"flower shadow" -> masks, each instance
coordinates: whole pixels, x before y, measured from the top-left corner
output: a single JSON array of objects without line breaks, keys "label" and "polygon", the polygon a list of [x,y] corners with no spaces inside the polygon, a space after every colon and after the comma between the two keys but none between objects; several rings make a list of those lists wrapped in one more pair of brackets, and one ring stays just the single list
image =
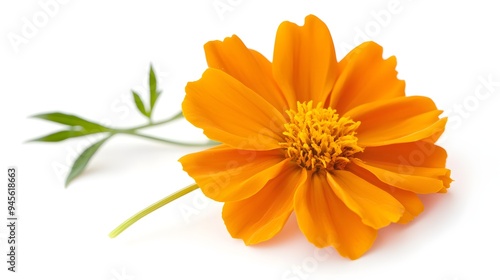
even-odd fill
[{"label": "flower shadow", "polygon": [[[419,215],[412,221],[407,224],[393,224],[378,231],[378,236],[371,250],[375,252],[380,250],[399,251],[403,254],[406,252],[411,252],[410,248],[425,246],[428,237],[433,233],[429,231],[438,232],[439,228],[446,227],[446,209],[454,208],[453,204],[456,204],[456,197],[451,193],[445,194],[431,194],[420,196],[425,208],[424,212]],[[412,239],[412,243],[407,241]]]}]

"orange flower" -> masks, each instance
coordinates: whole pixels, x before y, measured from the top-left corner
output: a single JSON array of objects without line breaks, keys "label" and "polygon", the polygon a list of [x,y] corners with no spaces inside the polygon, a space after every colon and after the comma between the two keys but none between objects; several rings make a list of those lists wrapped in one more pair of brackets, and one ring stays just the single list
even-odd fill
[{"label": "orange flower", "polygon": [[285,21],[278,27],[272,63],[258,52],[247,48],[237,36],[206,43],[205,48],[208,67],[199,81],[187,83],[183,110],[186,119],[196,126],[202,128],[209,138],[223,143],[216,147],[180,158],[184,169],[196,182],[207,197],[224,203],[222,215],[228,230],[234,238],[241,238],[248,245],[266,241],[279,233],[294,210],[301,231],[311,243],[319,247],[334,246],[341,255],[354,259],[359,258],[373,245],[378,229],[393,223],[407,223],[424,210],[419,195],[446,191],[450,183],[450,170],[445,168],[446,150],[434,144],[443,131],[446,121],[431,99],[420,96],[405,96],[405,82],[397,79],[396,58],[382,59],[382,47],[373,42],[366,42],[358,46],[338,63],[328,27],[319,19],[311,15],[306,17],[304,27]]}]

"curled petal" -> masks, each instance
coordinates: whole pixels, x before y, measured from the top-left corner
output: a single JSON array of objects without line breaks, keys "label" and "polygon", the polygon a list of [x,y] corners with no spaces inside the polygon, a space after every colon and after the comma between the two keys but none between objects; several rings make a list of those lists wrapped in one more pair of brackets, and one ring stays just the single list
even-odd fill
[{"label": "curled petal", "polygon": [[447,155],[445,150],[431,142],[423,141],[376,147],[368,147],[357,158],[375,167],[379,167],[395,173],[428,177],[442,181],[444,186],[439,192],[446,192],[452,180],[450,177],[450,170],[445,168]]},{"label": "curled petal", "polygon": [[275,236],[283,227],[293,210],[293,199],[296,188],[305,181],[307,174],[304,169],[299,169],[294,163],[289,163],[278,176],[271,180],[258,192],[254,195],[244,200],[225,203],[222,215],[228,230],[233,237],[243,239],[247,245],[256,244],[267,240]]},{"label": "curled petal", "polygon": [[[370,172],[383,182],[389,185],[416,193],[423,194],[442,192],[449,186],[451,179],[449,179],[450,171],[444,168],[436,168],[414,167],[406,171],[400,168],[402,166],[392,165],[386,165],[366,162],[356,159],[351,161],[358,166]],[[449,182],[446,178],[450,180]]]},{"label": "curled petal", "polygon": [[417,216],[424,210],[424,206],[417,194],[412,192],[397,188],[387,184],[381,181],[374,175],[368,171],[354,164],[349,164],[346,169],[361,178],[371,183],[392,196],[396,199],[403,205],[405,210],[403,215],[401,217],[397,222],[402,224],[407,223],[412,220]]},{"label": "curled petal", "polygon": [[413,142],[383,146],[373,147],[368,147],[356,157],[364,161],[392,164],[397,164],[402,166],[409,166],[432,167],[441,168],[445,167],[447,156],[447,152],[442,148],[430,142],[424,141]]},{"label": "curled petal", "polygon": [[399,201],[389,194],[376,186],[352,173],[348,171],[340,170],[336,170],[333,175],[327,174],[327,180],[332,189],[339,199],[343,201],[346,206],[361,217],[363,223],[376,229],[386,226],[392,222],[396,222],[400,219],[404,212],[404,208]]},{"label": "curled petal", "polygon": [[337,197],[328,183],[325,175],[312,174],[297,190],[294,198],[294,202],[297,219],[300,228],[308,240],[316,246],[321,248],[329,246],[335,247],[340,254],[351,259],[357,259],[362,255],[372,246],[377,234],[376,230],[364,224],[359,216],[352,211]]}]

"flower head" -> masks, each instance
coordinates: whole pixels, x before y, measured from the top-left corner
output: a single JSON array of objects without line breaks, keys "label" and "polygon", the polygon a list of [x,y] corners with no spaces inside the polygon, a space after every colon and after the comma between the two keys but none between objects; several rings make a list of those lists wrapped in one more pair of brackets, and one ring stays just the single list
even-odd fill
[{"label": "flower head", "polygon": [[319,247],[333,246],[342,255],[356,260],[370,248],[376,238],[377,230],[392,223],[407,223],[424,210],[418,195],[446,191],[451,181],[449,170],[445,168],[446,154],[444,149],[434,144],[444,130],[446,118],[438,118],[441,113],[430,98],[419,96],[405,96],[405,83],[397,78],[395,58],[382,59],[382,47],[373,42],[365,42],[354,49],[341,60],[337,62],[334,46],[327,26],[315,16],[309,15],[302,27],[286,21],[278,27],[272,63],[257,51],[247,48],[237,36],[206,43],[205,48],[208,67],[200,80],[188,83],[183,108],[186,119],[196,126],[202,128],[209,138],[221,142],[219,146],[182,157],[180,161],[184,169],[196,182],[206,196],[225,203],[222,215],[228,230],[233,237],[243,239],[246,244],[255,244],[268,240],[280,232],[291,213],[295,212],[300,229],[309,241]]}]

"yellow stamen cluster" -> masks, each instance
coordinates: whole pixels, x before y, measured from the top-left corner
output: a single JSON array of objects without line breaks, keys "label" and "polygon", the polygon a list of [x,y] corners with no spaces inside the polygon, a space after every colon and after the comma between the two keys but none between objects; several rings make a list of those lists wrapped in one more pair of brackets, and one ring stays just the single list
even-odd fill
[{"label": "yellow stamen cluster", "polygon": [[284,134],[286,142],[280,143],[285,151],[286,156],[301,167],[314,172],[321,170],[333,171],[343,169],[355,153],[362,152],[364,149],[357,145],[356,129],[360,126],[360,122],[355,122],[348,117],[339,117],[335,110],[328,108],[323,108],[322,103],[313,108],[312,100],[311,102],[297,103],[297,111],[291,109],[286,111],[290,119],[289,123],[284,125],[285,129]]}]

